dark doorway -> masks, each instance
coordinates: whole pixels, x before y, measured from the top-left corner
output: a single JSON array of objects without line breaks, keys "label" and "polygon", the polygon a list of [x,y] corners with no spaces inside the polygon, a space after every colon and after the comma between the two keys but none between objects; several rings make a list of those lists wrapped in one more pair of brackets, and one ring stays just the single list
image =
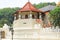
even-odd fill
[{"label": "dark doorway", "polygon": [[33,20],[35,18],[33,14],[32,16]]},{"label": "dark doorway", "polygon": [[28,17],[28,15],[25,15],[25,19],[29,18]]}]

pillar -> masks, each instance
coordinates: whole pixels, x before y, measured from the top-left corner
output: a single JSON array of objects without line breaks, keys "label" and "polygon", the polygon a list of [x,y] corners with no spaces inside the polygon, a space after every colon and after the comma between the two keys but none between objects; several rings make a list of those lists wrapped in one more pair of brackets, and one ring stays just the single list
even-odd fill
[{"label": "pillar", "polygon": [[1,29],[0,32],[0,40],[2,40],[1,37]]},{"label": "pillar", "polygon": [[30,19],[32,19],[32,15],[30,10]]},{"label": "pillar", "polygon": [[39,13],[39,19],[41,19],[41,13]]},{"label": "pillar", "polygon": [[43,26],[43,23],[41,13],[39,13],[40,24],[38,25]]},{"label": "pillar", "polygon": [[48,28],[50,26],[49,15],[48,16],[49,12],[47,12],[45,13],[46,17],[45,15],[46,19],[45,17],[45,23]]},{"label": "pillar", "polygon": [[19,19],[21,19],[21,15],[19,13]]}]

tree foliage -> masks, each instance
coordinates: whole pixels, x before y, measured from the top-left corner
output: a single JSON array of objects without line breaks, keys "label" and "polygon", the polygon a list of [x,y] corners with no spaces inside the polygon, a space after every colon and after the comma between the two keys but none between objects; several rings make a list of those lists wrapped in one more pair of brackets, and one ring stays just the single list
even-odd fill
[{"label": "tree foliage", "polygon": [[57,7],[53,10],[50,12],[50,17],[52,21],[52,23],[55,27],[58,26],[59,26],[60,29],[60,6],[58,7]]},{"label": "tree foliage", "polygon": [[4,24],[5,23],[9,25],[10,27],[13,22],[13,14],[15,11],[21,9],[17,7],[15,8],[6,8],[0,9],[0,26],[1,28]]},{"label": "tree foliage", "polygon": [[35,7],[39,9],[40,8],[50,5],[56,6],[55,5],[57,4],[54,2],[50,3],[44,3],[34,4]]}]

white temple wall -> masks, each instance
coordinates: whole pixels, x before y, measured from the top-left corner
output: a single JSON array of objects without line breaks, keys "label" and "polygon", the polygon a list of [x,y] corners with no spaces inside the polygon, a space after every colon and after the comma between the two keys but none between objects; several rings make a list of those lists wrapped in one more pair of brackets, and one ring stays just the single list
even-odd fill
[{"label": "white temple wall", "polygon": [[[15,21],[15,22],[18,22],[19,21],[19,24],[18,23],[14,23],[13,28],[14,28],[14,35],[13,35],[13,40],[60,40],[60,32],[59,33],[60,29],[57,28],[55,29],[50,27],[49,28],[44,28],[40,24],[38,24],[35,22],[35,20],[32,21],[30,19],[29,22],[27,22],[28,21],[28,19],[26,19],[27,21],[23,21],[20,23],[20,21],[19,20],[21,19]],[[5,27],[3,28],[2,28],[6,32],[6,38],[1,40],[12,40],[12,35],[11,35],[11,31],[8,30],[8,28]],[[23,24],[25,22],[27,23],[26,25],[25,24]],[[24,25],[24,26],[21,26],[20,24]],[[33,25],[31,23],[33,22]],[[20,26],[17,26],[17,25],[20,25]],[[27,24],[29,25],[28,27]],[[29,24],[31,24],[30,26]],[[32,22],[30,23],[30,22]],[[34,23],[36,23],[34,24]],[[16,26],[15,25],[16,24]],[[34,21],[34,22],[33,22]]]}]

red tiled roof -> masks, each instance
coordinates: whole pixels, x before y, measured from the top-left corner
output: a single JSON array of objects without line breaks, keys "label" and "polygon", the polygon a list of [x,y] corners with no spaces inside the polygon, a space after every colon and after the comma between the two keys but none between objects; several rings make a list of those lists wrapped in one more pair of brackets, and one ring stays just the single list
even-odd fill
[{"label": "red tiled roof", "polygon": [[20,10],[19,9],[20,12],[29,11],[39,12],[39,10],[34,7],[30,2],[27,2],[24,7]]}]

